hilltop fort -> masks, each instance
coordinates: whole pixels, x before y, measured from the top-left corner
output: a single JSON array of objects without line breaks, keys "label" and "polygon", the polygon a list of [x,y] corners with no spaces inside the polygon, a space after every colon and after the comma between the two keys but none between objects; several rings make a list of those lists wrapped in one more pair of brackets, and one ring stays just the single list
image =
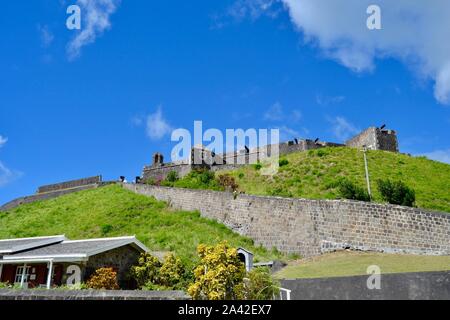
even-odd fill
[{"label": "hilltop fort", "polygon": [[[251,149],[247,147],[232,153],[216,154],[202,146],[194,146],[191,150],[189,157],[185,160],[165,163],[162,153],[154,153],[152,164],[144,166],[141,178],[142,182],[150,180],[159,181],[164,180],[171,171],[176,171],[179,177],[183,177],[195,169],[203,168],[215,171],[227,169],[234,169],[240,166],[255,163],[269,156],[275,145],[270,145]],[[325,142],[318,139],[314,140],[306,139],[297,139],[277,144],[279,155],[285,155],[295,152],[304,151],[326,147],[340,147],[344,146],[357,148],[361,148],[365,147],[369,150],[381,150],[393,152],[399,151],[396,131],[385,129],[384,125],[380,127],[370,127],[350,139],[343,144],[331,142]]]}]

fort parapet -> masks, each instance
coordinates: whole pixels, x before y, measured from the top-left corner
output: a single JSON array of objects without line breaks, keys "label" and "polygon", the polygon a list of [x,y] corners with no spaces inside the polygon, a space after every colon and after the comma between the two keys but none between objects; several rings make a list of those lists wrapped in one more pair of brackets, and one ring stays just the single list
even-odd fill
[{"label": "fort parapet", "polygon": [[17,198],[7,203],[0,206],[0,212],[9,210],[17,207],[24,204],[32,203],[38,201],[46,200],[56,198],[63,195],[80,191],[95,188],[109,182],[102,182],[102,176],[98,176],[90,177],[74,180],[53,184],[38,187],[36,194]]},{"label": "fort parapet", "polygon": [[189,156],[187,160],[176,162],[164,163],[161,153],[155,153],[153,157],[153,164],[144,166],[141,178],[144,182],[151,180],[157,182],[165,179],[170,171],[176,171],[179,177],[183,177],[196,168],[205,168],[214,171],[233,169],[237,168],[243,165],[254,164],[261,160],[270,156],[274,147],[277,147],[279,156],[297,152],[327,147],[341,147],[345,146],[359,148],[365,147],[371,150],[382,150],[394,152],[398,152],[398,145],[397,136],[395,131],[382,128],[370,127],[349,140],[344,144],[306,139],[296,139],[275,145],[269,145],[251,149],[247,148],[230,153],[220,154],[215,154],[202,146],[196,146],[192,148]]},{"label": "fort parapet", "polygon": [[90,177],[74,180],[48,185],[40,186],[37,191],[37,194],[47,193],[48,192],[59,191],[74,188],[91,185],[96,185],[101,183],[102,181],[102,176],[92,176],[94,177]]},{"label": "fort parapet", "polygon": [[399,152],[397,137],[395,130],[388,130],[374,127],[370,127],[346,142],[346,146],[360,148],[365,146],[368,150],[382,150],[394,152]]}]

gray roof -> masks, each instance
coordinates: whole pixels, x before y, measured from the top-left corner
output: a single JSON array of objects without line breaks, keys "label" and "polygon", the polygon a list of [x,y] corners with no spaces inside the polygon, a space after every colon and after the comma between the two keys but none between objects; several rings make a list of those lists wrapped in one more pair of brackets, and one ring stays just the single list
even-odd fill
[{"label": "gray roof", "polygon": [[79,240],[65,240],[61,242],[46,246],[36,248],[3,256],[3,260],[0,260],[5,262],[9,260],[36,260],[51,259],[57,261],[81,261],[86,260],[91,256],[117,248],[127,245],[131,245],[141,252],[149,251],[146,247],[133,236],[131,237],[101,238],[97,239]]},{"label": "gray roof", "polygon": [[31,249],[64,241],[66,239],[64,235],[57,235],[59,236],[36,237],[30,238],[26,238],[10,239],[0,240],[0,254],[11,254],[22,251]]}]

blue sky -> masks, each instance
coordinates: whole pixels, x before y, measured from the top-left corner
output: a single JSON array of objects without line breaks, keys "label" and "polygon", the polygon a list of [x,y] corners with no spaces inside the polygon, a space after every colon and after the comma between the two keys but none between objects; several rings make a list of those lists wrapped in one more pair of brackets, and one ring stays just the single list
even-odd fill
[{"label": "blue sky", "polygon": [[[399,1],[391,8],[386,0],[381,0],[383,30],[368,30],[365,26],[367,16],[363,1],[337,1],[328,7],[319,7],[332,2],[306,0],[152,1],[77,0],[65,1],[40,0],[36,1],[7,1],[2,4],[0,78],[0,203],[34,192],[39,185],[100,174],[107,180],[123,175],[132,178],[140,173],[144,165],[151,162],[152,152],[161,151],[168,157],[175,143],[170,141],[170,130],[180,127],[193,130],[193,120],[202,120],[204,128],[280,128],[283,138],[304,137],[340,142],[362,129],[383,124],[398,131],[400,151],[450,162],[450,66],[449,28],[443,28],[450,20],[440,12],[450,13],[447,2],[435,0],[442,9],[430,11],[422,1]],[[81,30],[68,30],[66,9],[71,3],[81,6]],[[412,25],[408,16],[422,16]],[[332,7],[340,2],[339,11]]]}]

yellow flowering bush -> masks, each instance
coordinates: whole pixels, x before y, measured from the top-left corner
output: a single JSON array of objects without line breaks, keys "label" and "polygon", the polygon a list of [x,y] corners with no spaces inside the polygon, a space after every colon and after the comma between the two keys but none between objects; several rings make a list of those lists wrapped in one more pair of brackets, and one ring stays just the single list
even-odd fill
[{"label": "yellow flowering bush", "polygon": [[87,282],[87,286],[88,288],[100,290],[101,289],[112,290],[116,290],[120,288],[117,281],[117,273],[111,268],[98,268],[95,272]]},{"label": "yellow flowering bush", "polygon": [[197,251],[200,258],[200,262],[194,270],[195,282],[189,286],[188,293],[195,299],[222,300],[230,300],[238,298],[235,290],[242,282],[246,273],[244,265],[239,259],[237,249],[229,247],[228,243],[225,241],[213,246],[199,245]]},{"label": "yellow flowering bush", "polygon": [[159,271],[159,275],[160,285],[161,285],[167,288],[180,289],[184,288],[185,284],[185,279],[186,273],[185,268],[180,258],[175,257],[171,252],[165,258],[164,262]]},{"label": "yellow flowering bush", "polygon": [[138,265],[131,268],[131,273],[137,283],[139,288],[150,290],[162,290],[185,289],[187,280],[189,275],[186,271],[181,259],[170,253],[166,256],[163,264],[155,257],[148,253],[146,253],[141,255],[138,261]]}]

